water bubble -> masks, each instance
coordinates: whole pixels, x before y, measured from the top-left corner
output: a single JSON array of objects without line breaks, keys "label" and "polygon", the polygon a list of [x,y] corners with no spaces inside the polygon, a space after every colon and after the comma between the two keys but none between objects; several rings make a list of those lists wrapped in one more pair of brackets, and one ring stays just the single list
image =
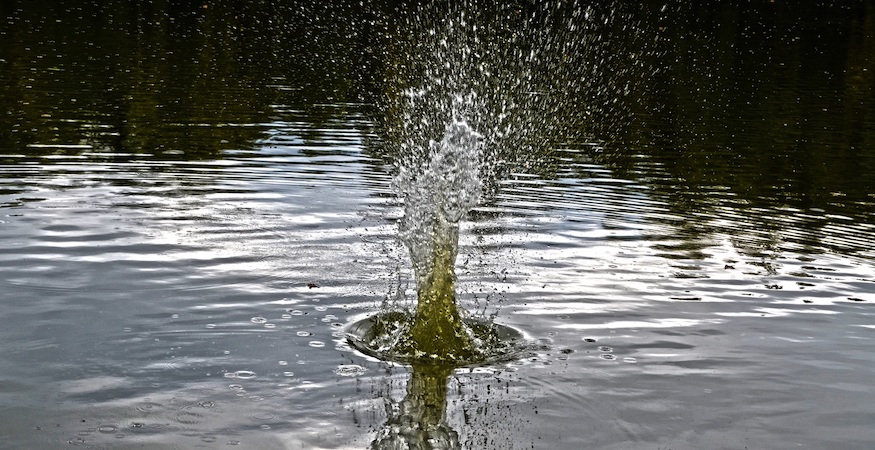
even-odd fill
[{"label": "water bubble", "polygon": [[263,317],[257,316],[252,318],[251,317],[251,322],[254,323],[258,324],[262,324],[267,322],[267,319]]},{"label": "water bubble", "polygon": [[341,365],[334,369],[334,373],[339,376],[350,377],[359,376],[365,373],[367,369],[361,366],[353,364],[348,365]]},{"label": "water bubble", "polygon": [[271,323],[265,323],[264,326],[266,328],[275,328],[276,326],[275,324]]},{"label": "water bubble", "polygon": [[593,343],[596,342],[596,339],[592,338],[583,338],[584,341],[589,343]]},{"label": "water bubble", "polygon": [[206,328],[209,329],[217,328],[215,327],[218,325],[214,324],[210,323],[211,324],[206,324]]},{"label": "water bubble", "polygon": [[299,331],[295,333],[300,337],[305,337],[312,336],[313,334],[313,333],[306,331]]},{"label": "water bubble", "polygon": [[110,425],[103,425],[99,427],[98,426],[97,431],[101,433],[112,433],[116,432],[118,428],[116,426]]},{"label": "water bubble", "polygon": [[612,354],[603,354],[599,355],[599,358],[606,360],[615,360],[616,358],[616,356]]},{"label": "water bubble", "polygon": [[283,371],[283,376],[286,377],[292,377],[294,376],[294,372],[288,371],[284,372]]},{"label": "water bubble", "polygon": [[314,341],[310,341],[308,345],[315,348],[320,348],[325,346],[325,343],[321,341],[315,340]]},{"label": "water bubble", "polygon": [[299,310],[291,310],[290,313],[293,316],[300,316],[305,314],[303,311]]},{"label": "water bubble", "polygon": [[599,346],[598,349],[598,351],[608,353],[613,352],[613,348],[608,346]]},{"label": "water bubble", "polygon": [[637,359],[632,357],[627,357],[623,358],[623,361],[627,363],[636,363],[637,361]]},{"label": "water bubble", "polygon": [[284,366],[288,365],[288,362],[284,360],[281,360],[277,363],[281,366]]},{"label": "water bubble", "polygon": [[283,314],[281,317],[281,318],[286,319],[291,319],[292,317],[292,315],[290,314]]},{"label": "water bubble", "polygon": [[256,377],[256,376],[255,372],[244,370],[239,371],[235,372],[235,377],[241,379],[251,379]]},{"label": "water bubble", "polygon": [[243,388],[243,386],[238,384],[233,384],[229,385],[229,388],[233,390],[242,390]]},{"label": "water bubble", "polygon": [[327,310],[328,308],[325,306],[316,306],[315,309],[317,311],[323,312]]}]

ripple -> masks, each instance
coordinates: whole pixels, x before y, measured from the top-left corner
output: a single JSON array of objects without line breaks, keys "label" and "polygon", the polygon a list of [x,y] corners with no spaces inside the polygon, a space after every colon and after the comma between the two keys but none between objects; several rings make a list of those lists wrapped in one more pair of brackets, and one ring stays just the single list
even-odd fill
[{"label": "ripple", "polygon": [[194,406],[189,405],[181,408],[177,413],[175,417],[175,420],[180,423],[188,425],[194,425],[200,423],[204,420],[204,415],[194,410],[193,411]]}]

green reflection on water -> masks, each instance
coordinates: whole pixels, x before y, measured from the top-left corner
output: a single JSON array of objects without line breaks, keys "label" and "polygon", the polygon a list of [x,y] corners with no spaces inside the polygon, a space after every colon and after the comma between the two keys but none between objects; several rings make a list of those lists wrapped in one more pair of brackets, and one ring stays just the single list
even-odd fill
[{"label": "green reflection on water", "polygon": [[381,427],[371,445],[373,450],[406,448],[417,449],[457,449],[461,448],[457,432],[447,424],[446,408],[447,402],[447,379],[454,369],[452,366],[429,365],[413,365],[407,388],[407,394],[399,404],[396,412],[390,414],[386,423]]}]

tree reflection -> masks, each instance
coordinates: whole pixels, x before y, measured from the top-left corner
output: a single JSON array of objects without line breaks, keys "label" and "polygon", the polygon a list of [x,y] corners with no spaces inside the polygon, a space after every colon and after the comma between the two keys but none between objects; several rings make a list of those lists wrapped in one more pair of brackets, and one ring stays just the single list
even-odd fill
[{"label": "tree reflection", "polygon": [[[469,104],[471,125],[489,139],[492,194],[510,172],[525,172],[553,180],[567,164],[557,158],[556,149],[579,148],[579,159],[608,166],[616,175],[651,187],[650,195],[667,204],[671,213],[655,219],[673,230],[690,258],[705,255],[694,247],[717,232],[732,235],[752,248],[776,246],[788,233],[809,235],[803,246],[835,242],[832,217],[849,217],[850,229],[871,221],[875,180],[875,5],[859,0],[833,5],[823,2],[731,2],[715,7],[676,2],[527,2],[445,4],[438,2],[297,2],[293,5],[262,1],[191,2],[102,0],[74,5],[45,1],[3,1],[0,37],[0,154],[27,156],[101,154],[99,161],[126,161],[131,159],[198,160],[223,158],[228,149],[258,149],[268,130],[283,121],[303,120],[312,125],[304,139],[319,139],[317,130],[335,116],[318,105],[353,103],[374,122],[365,152],[390,165],[400,158],[410,158],[442,133],[451,94],[478,94]],[[853,253],[868,248],[859,229],[828,246]],[[441,85],[412,105],[407,94],[440,79]],[[735,218],[729,227],[715,222],[729,210]],[[22,159],[0,156],[1,161],[15,164]],[[685,253],[677,245],[665,254]]]}]

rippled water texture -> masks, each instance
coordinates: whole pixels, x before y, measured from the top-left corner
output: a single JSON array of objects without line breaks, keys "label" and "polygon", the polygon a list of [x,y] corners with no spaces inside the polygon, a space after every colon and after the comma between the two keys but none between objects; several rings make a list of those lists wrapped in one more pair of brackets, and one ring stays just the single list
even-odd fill
[{"label": "rippled water texture", "polygon": [[[870,448],[875,439],[875,319],[875,9],[866,2],[741,2],[699,7],[662,2],[587,2],[588,6],[472,5],[445,10],[393,5],[300,4],[99,1],[73,7],[40,1],[1,3],[0,28],[0,448],[172,448],[333,449],[380,448],[428,436],[456,449],[709,449]],[[404,104],[410,94],[450,101],[442,90],[416,91],[438,79],[470,96],[472,125],[483,137],[490,167],[482,198],[462,224],[456,271],[459,302],[472,316],[492,318],[524,333],[533,350],[519,360],[485,367],[441,369],[391,365],[360,354],[347,345],[343,328],[392,304],[411,307],[416,290],[409,257],[397,234],[404,207],[391,183],[398,167],[417,155],[409,136],[439,139],[448,122],[426,103]],[[474,50],[450,54],[444,63],[473,62],[457,77],[441,78],[425,58],[442,40]]]}]

